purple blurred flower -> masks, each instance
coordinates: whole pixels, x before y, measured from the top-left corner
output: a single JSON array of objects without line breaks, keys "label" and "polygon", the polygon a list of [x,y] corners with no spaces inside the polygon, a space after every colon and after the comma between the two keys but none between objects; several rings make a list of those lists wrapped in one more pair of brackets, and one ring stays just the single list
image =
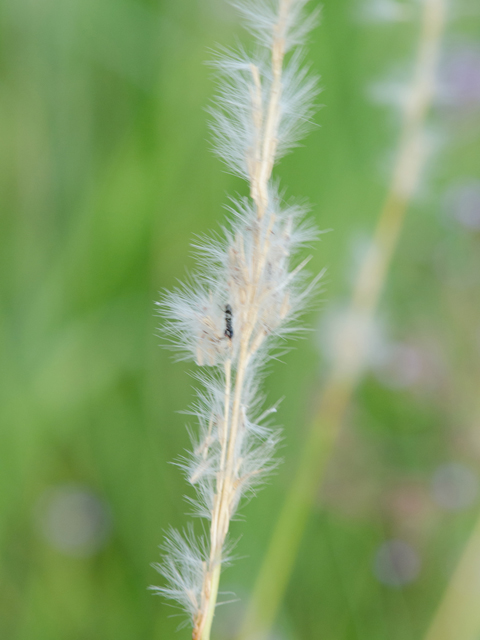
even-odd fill
[{"label": "purple blurred flower", "polygon": [[62,484],[47,489],[40,497],[36,506],[36,517],[39,530],[51,547],[66,555],[77,557],[87,557],[93,555],[101,548],[108,538],[111,528],[111,520],[108,506],[90,488],[72,484]]},{"label": "purple blurred flower", "polygon": [[441,68],[440,75],[441,99],[449,106],[463,110],[472,110],[480,107],[480,46],[472,44],[462,44],[446,54]]},{"label": "purple blurred flower", "polygon": [[445,195],[445,207],[448,214],[468,230],[480,231],[480,181],[476,180],[472,180],[450,186]]},{"label": "purple blurred flower", "polygon": [[452,462],[438,467],[433,476],[432,481],[432,495],[436,504],[446,510],[458,510],[466,508],[472,505],[476,500],[478,493],[478,477],[474,470],[461,463]]},{"label": "purple blurred flower", "polygon": [[374,573],[380,583],[393,587],[398,587],[413,582],[419,574],[421,562],[418,554],[414,548],[406,542],[397,539],[384,542],[377,550],[374,561]]}]

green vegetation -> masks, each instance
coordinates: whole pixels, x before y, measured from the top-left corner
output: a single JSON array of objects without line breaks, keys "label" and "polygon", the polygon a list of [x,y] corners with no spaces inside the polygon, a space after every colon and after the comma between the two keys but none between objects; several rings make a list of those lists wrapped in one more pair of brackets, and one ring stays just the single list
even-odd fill
[{"label": "green vegetation", "polygon": [[[153,302],[193,265],[189,245],[195,234],[218,228],[227,193],[245,189],[210,152],[205,110],[215,89],[206,61],[213,46],[233,43],[238,25],[224,0],[4,0],[0,8],[0,348],[0,638],[7,640],[186,640],[172,609],[145,589],[159,577],[149,564],[157,561],[164,528],[186,524],[185,484],[179,470],[170,464],[188,444],[183,411],[193,397],[190,365],[175,362],[160,346]],[[480,494],[474,494],[480,468],[480,206],[477,200],[477,224],[464,225],[455,215],[461,186],[479,179],[480,98],[452,90],[450,103],[438,106],[429,121],[436,148],[409,214],[379,312],[383,362],[375,361],[365,373],[311,516],[278,623],[278,638],[301,640],[421,640],[480,510]],[[324,88],[316,128],[303,147],[280,163],[279,173],[290,194],[306,195],[319,228],[334,228],[314,250],[311,271],[327,267],[326,289],[305,322],[316,329],[272,367],[265,391],[272,402],[285,395],[277,416],[285,431],[284,464],[257,498],[242,509],[246,520],[233,525],[240,561],[226,571],[223,582],[241,601],[219,609],[214,640],[233,639],[296,464],[327,363],[325,317],[348,297],[362,244],[372,231],[382,205],[398,131],[398,112],[371,103],[368,86],[401,68],[407,80],[418,34],[416,22],[371,24],[356,20],[356,4],[346,0],[325,0],[321,27],[310,37],[309,56]],[[420,566],[401,587],[387,584],[389,573],[377,551],[390,539],[404,540],[418,555]],[[479,46],[480,21],[461,15],[449,24],[442,70],[466,47]],[[92,499],[72,506],[68,496],[82,494]],[[480,90],[480,78],[473,73],[467,80]],[[79,543],[75,536],[75,521],[85,534]],[[51,487],[65,491],[63,503]],[[56,523],[63,537],[51,534]]]}]

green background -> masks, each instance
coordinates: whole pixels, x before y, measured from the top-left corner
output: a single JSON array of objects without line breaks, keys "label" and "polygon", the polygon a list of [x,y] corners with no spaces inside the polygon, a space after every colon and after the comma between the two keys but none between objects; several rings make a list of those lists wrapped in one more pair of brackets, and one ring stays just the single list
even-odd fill
[{"label": "green background", "polygon": [[[196,234],[219,228],[228,193],[247,193],[244,183],[229,175],[210,149],[206,109],[216,86],[206,63],[214,47],[248,40],[224,0],[3,0],[0,6],[0,347],[0,637],[5,640],[147,640],[190,637],[166,604],[146,589],[162,580],[152,568],[166,527],[186,525],[185,481],[171,462],[189,445],[184,411],[192,400],[192,364],[175,364],[161,347],[154,301],[193,267],[190,244]],[[438,104],[427,129],[435,147],[406,224],[381,305],[379,321],[385,341],[410,345],[422,363],[420,374],[408,385],[388,384],[374,368],[366,371],[310,518],[274,638],[302,640],[413,640],[422,637],[480,508],[476,497],[463,510],[442,509],[431,496],[432,475],[441,464],[457,461],[476,479],[480,464],[480,233],[465,228],[449,215],[444,196],[456,184],[479,178],[480,109],[473,104]],[[326,320],[348,297],[362,247],[374,228],[386,191],[399,130],[399,109],[381,107],[370,99],[369,85],[388,76],[410,78],[418,33],[417,4],[411,22],[371,24],[357,19],[359,6],[347,0],[325,0],[321,25],[310,36],[307,56],[323,87],[315,131],[276,170],[289,195],[307,199],[319,229],[333,228],[313,250],[312,272],[327,267],[324,291],[304,320],[314,330],[271,369],[265,388],[271,403],[285,395],[277,417],[284,430],[283,463],[266,488],[242,510],[243,520],[232,525],[239,558],[223,575],[222,589],[235,592],[241,601],[219,608],[213,639],[233,639],[293,472],[329,359],[317,344],[330,342]],[[59,550],[42,534],[37,515],[50,488],[74,485],[99,497],[111,517],[108,535],[96,551],[79,557]],[[374,558],[380,544],[396,537],[415,548],[422,563],[418,577],[401,588],[381,584],[374,572]],[[457,48],[480,41],[479,19],[457,11],[448,26],[442,65]]]}]

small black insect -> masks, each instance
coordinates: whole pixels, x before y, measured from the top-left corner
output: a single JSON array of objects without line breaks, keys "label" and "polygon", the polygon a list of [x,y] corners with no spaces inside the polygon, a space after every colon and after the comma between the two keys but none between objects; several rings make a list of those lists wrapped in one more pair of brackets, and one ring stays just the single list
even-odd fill
[{"label": "small black insect", "polygon": [[231,306],[228,303],[225,308],[225,316],[226,328],[224,334],[225,336],[231,340],[232,340],[233,336],[233,331],[232,320],[233,314]]}]

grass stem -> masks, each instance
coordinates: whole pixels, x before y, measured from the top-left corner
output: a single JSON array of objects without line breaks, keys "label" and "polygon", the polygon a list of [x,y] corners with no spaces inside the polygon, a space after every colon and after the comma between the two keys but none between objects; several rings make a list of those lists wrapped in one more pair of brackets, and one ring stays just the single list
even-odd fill
[{"label": "grass stem", "polygon": [[423,640],[474,640],[479,637],[480,629],[480,609],[478,605],[480,598],[479,562],[480,554],[480,517],[476,523],[440,602],[434,614]]},{"label": "grass stem", "polygon": [[[308,436],[301,454],[297,473],[288,492],[257,579],[239,638],[243,640],[267,638],[284,596],[307,521],[311,505],[322,478],[353,394],[360,378],[366,347],[366,333],[359,333],[356,348],[340,353],[333,363],[320,399],[318,410],[311,423]],[[399,239],[406,213],[426,158],[424,124],[434,96],[436,72],[446,15],[445,0],[424,0],[421,29],[413,79],[403,116],[399,146],[386,199],[368,250],[362,264],[352,293],[349,311],[352,318],[367,328],[374,318],[378,304]]]}]

